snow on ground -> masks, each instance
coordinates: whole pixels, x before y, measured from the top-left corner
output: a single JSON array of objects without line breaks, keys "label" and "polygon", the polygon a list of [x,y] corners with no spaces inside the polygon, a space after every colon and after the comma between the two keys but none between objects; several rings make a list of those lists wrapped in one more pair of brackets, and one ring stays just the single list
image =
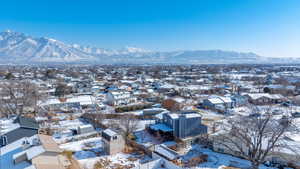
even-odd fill
[{"label": "snow on ground", "polygon": [[198,109],[201,115],[202,115],[202,119],[205,120],[203,119],[210,120],[223,119],[224,117],[224,115],[210,110],[202,109]]},{"label": "snow on ground", "polygon": [[233,114],[246,115],[246,116],[250,114],[250,109],[247,107],[241,106],[243,107],[237,107],[232,109],[232,112]]},{"label": "snow on ground", "polygon": [[101,138],[102,137],[94,137],[96,138],[91,138],[74,142],[73,142],[62,144],[59,146],[61,149],[74,152],[74,157],[79,160],[83,159],[94,158],[100,155],[104,154],[103,149],[103,144]]},{"label": "snow on ground", "polygon": [[70,142],[68,143],[62,144],[59,146],[60,148],[65,150],[70,151],[76,152],[77,151],[81,151],[85,149],[97,148],[101,148],[102,146],[102,142],[101,137],[94,137],[96,138],[91,138],[78,141],[74,142]]},{"label": "snow on ground", "polygon": [[155,124],[155,120],[139,120],[139,122],[137,126],[137,130],[135,131],[140,131],[145,129],[146,127],[147,126],[151,124]]},{"label": "snow on ground", "polygon": [[162,143],[153,136],[151,134],[144,130],[141,131],[135,132],[134,134],[136,137],[136,142],[139,144],[141,144],[145,146],[146,147],[148,147],[154,144],[158,144]]},{"label": "snow on ground", "polygon": [[[155,122],[155,120],[139,120],[137,127],[138,128],[134,131],[140,131],[145,129],[147,125],[154,124]],[[101,122],[105,125],[116,124],[120,124],[119,119],[105,119]]]},{"label": "snow on ground", "polygon": [[[218,153],[211,150],[210,149],[202,148],[199,146],[193,146],[189,152],[188,152],[184,158],[186,159],[190,158],[194,156],[200,152],[208,155],[208,161],[204,163],[199,164],[195,169],[218,169],[219,167],[226,166],[230,166],[240,168],[246,168],[250,166],[251,165],[249,161],[235,157],[230,155]],[[260,169],[268,169],[268,167],[262,165],[261,164]]]},{"label": "snow on ground", "polygon": [[9,132],[20,127],[21,126],[17,123],[13,123],[14,119],[0,119],[0,131],[1,129],[0,133],[3,133],[1,134]]},{"label": "snow on ground", "polygon": [[110,165],[112,166],[116,164],[127,165],[135,165],[135,167],[138,163],[138,161],[131,161],[127,158],[129,158],[132,156],[129,154],[119,153],[117,154],[108,156],[104,156],[92,158],[80,160],[78,160],[80,164],[81,164],[83,168],[88,169],[93,169],[96,162],[100,160],[101,159],[108,159],[110,162],[111,160]]},{"label": "snow on ground", "polygon": [[76,120],[67,120],[59,121],[58,124],[53,124],[52,123],[51,128],[56,128],[61,129],[59,128],[72,129],[77,129],[78,126],[84,125],[86,124],[82,121],[78,119],[74,119]]},{"label": "snow on ground", "polygon": [[[300,112],[300,106],[294,106],[288,107],[277,105],[268,105],[264,106],[259,106],[253,107],[254,110],[255,108],[257,112],[263,114],[268,111],[272,113],[273,112],[279,112],[277,113],[283,112],[283,114],[294,112]],[[225,117],[224,115],[210,110],[202,109],[198,109],[203,119],[209,119],[207,120],[216,119],[221,119]],[[239,107],[236,107],[232,109],[230,109],[232,115],[240,115],[247,116],[252,113],[251,107],[243,106]]]},{"label": "snow on ground", "polygon": [[143,115],[143,110],[135,110],[137,111],[132,111],[124,113],[125,114],[133,115],[137,115],[138,116]]}]

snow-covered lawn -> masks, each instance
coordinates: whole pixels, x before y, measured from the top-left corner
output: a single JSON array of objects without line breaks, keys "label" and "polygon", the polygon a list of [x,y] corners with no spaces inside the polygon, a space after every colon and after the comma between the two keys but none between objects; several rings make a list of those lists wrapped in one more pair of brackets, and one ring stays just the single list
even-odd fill
[{"label": "snow-covered lawn", "polygon": [[78,141],[74,142],[64,143],[66,144],[61,144],[59,147],[64,150],[76,152],[77,151],[85,150],[86,149],[90,149],[101,148],[102,146],[102,142],[101,137],[93,137],[95,138],[91,138]]},{"label": "snow-covered lawn", "polygon": [[203,119],[210,120],[214,120],[223,119],[225,116],[222,114],[214,111],[203,109],[198,109],[200,114],[201,114],[202,118]]},{"label": "snow-covered lawn", "polygon": [[79,160],[79,159],[83,159],[92,158],[96,157],[104,153],[103,152],[102,146],[103,148],[101,137],[94,137],[96,138],[92,138],[74,142],[63,144],[59,146],[61,149],[74,152],[74,157]]},{"label": "snow-covered lawn", "polygon": [[[193,152],[196,153],[202,153],[208,155],[208,161],[204,163],[199,164],[195,169],[215,169],[219,168],[223,166],[230,166],[240,168],[246,168],[250,166],[251,165],[249,161],[235,157],[230,155],[218,153],[211,150],[210,149],[202,148],[199,146],[193,146],[187,155],[187,156],[184,157],[185,159],[191,157],[193,157]],[[267,169],[269,168],[261,164],[260,169]]]},{"label": "snow-covered lawn", "polygon": [[91,158],[80,160],[78,160],[80,164],[81,164],[83,168],[88,169],[93,169],[96,162],[100,160],[101,159],[106,159],[110,161],[110,166],[113,166],[117,164],[124,165],[132,165],[136,166],[138,164],[138,160],[134,161],[129,160],[129,159],[131,156],[130,154],[118,153],[118,154],[107,156],[103,156],[99,157]]},{"label": "snow-covered lawn", "polygon": [[150,146],[154,144],[159,144],[162,142],[158,140],[153,136],[145,130],[143,130],[141,131],[135,132],[134,134],[136,137],[136,142],[145,146],[146,147]]},{"label": "snow-covered lawn", "polygon": [[147,126],[151,124],[155,124],[155,120],[139,120],[139,123],[138,123],[136,131],[140,131],[145,129],[146,127]]}]

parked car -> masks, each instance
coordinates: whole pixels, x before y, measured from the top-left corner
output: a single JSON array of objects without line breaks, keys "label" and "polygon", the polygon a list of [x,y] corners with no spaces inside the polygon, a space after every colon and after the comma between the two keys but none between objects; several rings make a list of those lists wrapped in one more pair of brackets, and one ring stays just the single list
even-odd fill
[{"label": "parked car", "polygon": [[293,105],[289,102],[285,102],[281,103],[282,106],[289,107]]},{"label": "parked car", "polygon": [[260,117],[262,115],[259,113],[253,113],[248,116],[250,117]]},{"label": "parked car", "polygon": [[294,112],[293,114],[292,112],[292,117],[296,118],[300,118],[300,112]]},{"label": "parked car", "polygon": [[277,109],[276,109],[272,111],[272,114],[275,115],[281,115],[282,113],[283,112]]}]

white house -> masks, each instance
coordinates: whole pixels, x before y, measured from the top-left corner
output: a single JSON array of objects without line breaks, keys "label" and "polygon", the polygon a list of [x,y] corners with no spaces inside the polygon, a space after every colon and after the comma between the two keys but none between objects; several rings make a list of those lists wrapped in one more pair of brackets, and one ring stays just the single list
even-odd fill
[{"label": "white house", "polygon": [[123,91],[110,91],[112,92],[108,92],[106,96],[106,100],[108,104],[117,106],[122,105],[126,105],[131,103],[135,103],[137,100],[137,98],[132,96],[130,93],[131,92]]},{"label": "white house", "polygon": [[228,97],[216,96],[218,97],[214,97],[203,100],[203,105],[207,108],[219,110],[224,111],[229,108],[233,108],[235,106],[235,102],[230,98],[232,97]]}]

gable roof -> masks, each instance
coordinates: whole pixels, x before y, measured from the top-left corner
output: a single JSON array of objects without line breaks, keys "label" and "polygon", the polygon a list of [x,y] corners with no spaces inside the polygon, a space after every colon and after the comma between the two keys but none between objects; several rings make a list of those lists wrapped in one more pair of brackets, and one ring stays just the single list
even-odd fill
[{"label": "gable roof", "polygon": [[245,94],[245,96],[247,96],[254,100],[255,100],[265,97],[265,98],[274,99],[283,99],[284,97],[282,95],[278,94],[260,93],[248,93],[250,94]]},{"label": "gable roof", "polygon": [[154,152],[159,153],[157,154],[161,155],[166,158],[170,160],[173,160],[177,158],[178,156],[179,158],[179,154],[175,151],[169,148],[164,145],[160,144],[162,145],[156,145],[154,148]]},{"label": "gable roof", "polygon": [[106,129],[102,132],[111,137],[119,134],[116,133],[116,132],[110,129]]},{"label": "gable roof", "polygon": [[55,142],[51,136],[39,134],[38,136],[41,143],[44,149],[48,152],[56,152],[58,153],[63,151],[58,147],[58,146],[56,142]]},{"label": "gable roof", "polygon": [[14,123],[19,123],[20,125],[20,127],[25,128],[35,129],[39,129],[39,125],[36,121],[35,119],[27,117],[22,116],[18,116],[14,121]]},{"label": "gable roof", "polygon": [[9,144],[21,139],[25,137],[30,137],[38,133],[38,130],[37,129],[27,128],[19,128],[15,129],[4,134],[3,137],[4,135],[7,139],[7,143],[2,142],[5,140],[1,139],[0,140],[0,147],[5,146],[7,144]]}]

